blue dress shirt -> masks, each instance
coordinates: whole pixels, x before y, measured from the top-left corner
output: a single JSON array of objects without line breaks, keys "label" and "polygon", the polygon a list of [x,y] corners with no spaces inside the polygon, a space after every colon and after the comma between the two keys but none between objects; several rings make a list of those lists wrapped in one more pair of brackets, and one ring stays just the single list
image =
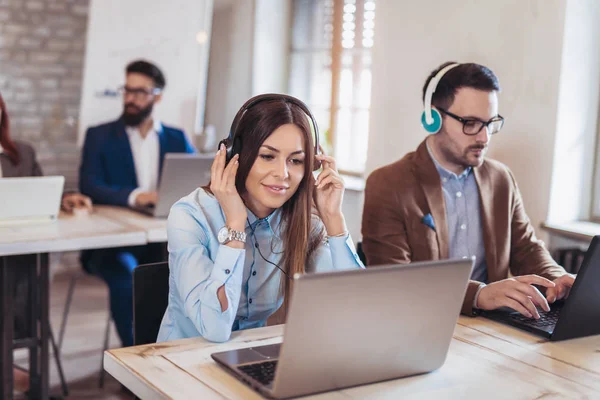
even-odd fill
[{"label": "blue dress shirt", "polygon": [[480,209],[480,199],[478,187],[471,167],[467,168],[459,175],[447,170],[436,160],[428,146],[426,146],[440,176],[443,190],[448,228],[449,250],[449,258],[476,258],[475,265],[470,278],[483,283],[487,283],[487,270]]},{"label": "blue dress shirt", "polygon": [[[268,317],[282,305],[281,279],[287,279],[283,273],[262,258],[259,249],[266,260],[279,265],[282,256],[281,213],[278,209],[267,218],[258,219],[248,210],[247,240],[244,249],[236,249],[220,244],[217,239],[218,232],[225,224],[225,217],[217,200],[200,187],[176,203],[171,209],[168,220],[168,243],[170,272],[169,285],[169,303],[161,324],[157,342],[200,336],[215,342],[227,341],[232,331],[264,326]],[[349,235],[344,237],[329,237],[316,251],[306,267],[307,272],[316,272],[360,268],[364,268]],[[216,292],[224,284],[229,307],[223,312]],[[315,219],[315,223],[322,225],[321,221]]]}]

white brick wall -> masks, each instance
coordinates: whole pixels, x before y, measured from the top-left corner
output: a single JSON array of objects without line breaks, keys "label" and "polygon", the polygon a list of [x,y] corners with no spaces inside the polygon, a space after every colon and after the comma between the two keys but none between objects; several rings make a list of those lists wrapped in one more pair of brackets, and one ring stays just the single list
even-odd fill
[{"label": "white brick wall", "polygon": [[14,138],[28,142],[36,148],[42,168],[47,175],[56,174],[66,176],[67,188],[76,188],[79,162],[79,150],[76,146],[76,132],[80,100],[87,25],[89,0],[0,0],[0,91],[5,99],[11,116],[11,130]]}]

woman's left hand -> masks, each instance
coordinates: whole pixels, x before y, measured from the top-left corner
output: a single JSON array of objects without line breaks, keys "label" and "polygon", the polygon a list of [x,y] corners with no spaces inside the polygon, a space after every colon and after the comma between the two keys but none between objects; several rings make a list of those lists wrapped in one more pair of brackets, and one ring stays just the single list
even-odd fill
[{"label": "woman's left hand", "polygon": [[315,201],[318,212],[326,227],[328,234],[332,236],[345,232],[345,223],[342,211],[342,203],[345,186],[343,180],[338,173],[335,158],[326,155],[320,154],[315,157],[322,162],[323,170],[318,176],[315,183]]}]

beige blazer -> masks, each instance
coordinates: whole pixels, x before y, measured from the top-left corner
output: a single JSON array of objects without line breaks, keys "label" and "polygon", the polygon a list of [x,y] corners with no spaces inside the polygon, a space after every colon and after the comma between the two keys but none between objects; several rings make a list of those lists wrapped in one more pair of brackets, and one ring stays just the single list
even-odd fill
[{"label": "beige blazer", "polygon": [[[448,231],[445,206],[440,176],[423,141],[416,151],[408,154],[399,161],[374,171],[367,180],[362,225],[363,247],[368,266],[446,259],[449,253]],[[481,167],[475,168],[474,172],[480,195],[480,208],[489,283],[507,278],[509,271],[514,275],[536,274],[553,280],[566,272],[553,260],[542,242],[536,238],[533,227],[526,214],[517,184],[510,170],[498,161],[486,159]],[[481,282],[470,281],[461,311],[469,316],[473,314],[472,303]],[[435,231],[421,221],[428,213],[434,218]]]}]

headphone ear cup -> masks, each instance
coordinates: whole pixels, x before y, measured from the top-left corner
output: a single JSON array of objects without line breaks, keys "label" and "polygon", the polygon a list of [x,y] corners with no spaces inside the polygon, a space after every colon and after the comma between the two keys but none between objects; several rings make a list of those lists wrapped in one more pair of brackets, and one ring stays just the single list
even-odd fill
[{"label": "headphone ear cup", "polygon": [[315,158],[314,161],[313,167],[313,171],[316,171],[320,169],[322,165],[321,161]]},{"label": "headphone ear cup", "polygon": [[226,156],[226,163],[227,165],[232,158],[233,158],[232,145],[231,141],[228,139],[224,139],[219,142],[218,146],[219,150],[223,144],[225,146]]},{"label": "headphone ear cup", "polygon": [[229,151],[228,155],[230,161],[236,154],[240,154],[240,153],[242,149],[242,142],[241,138],[236,136],[231,142]]},{"label": "headphone ear cup", "polygon": [[431,124],[428,124],[426,120],[426,114],[425,110],[422,114],[421,121],[423,127],[428,133],[433,134],[437,133],[441,129],[442,123],[442,119],[441,115],[437,109],[431,108],[431,115],[433,120]]}]

